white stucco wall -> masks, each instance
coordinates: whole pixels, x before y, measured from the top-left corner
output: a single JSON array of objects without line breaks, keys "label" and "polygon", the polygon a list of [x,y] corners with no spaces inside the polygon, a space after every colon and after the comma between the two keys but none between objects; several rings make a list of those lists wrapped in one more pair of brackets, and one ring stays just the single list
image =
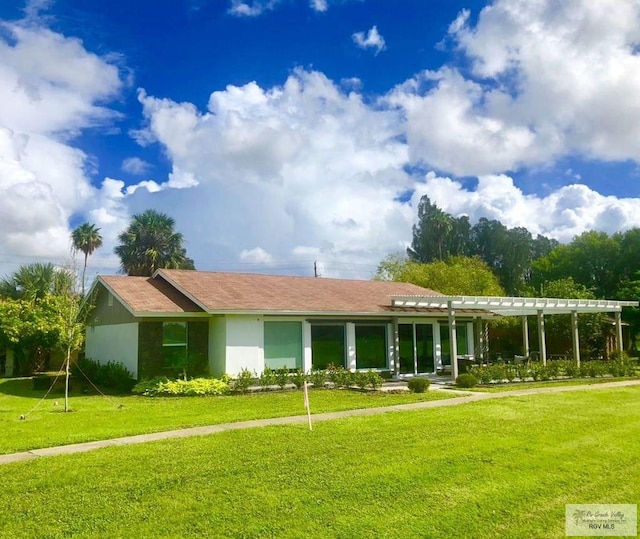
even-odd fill
[{"label": "white stucco wall", "polygon": [[263,317],[257,316],[227,315],[226,320],[226,373],[235,377],[244,367],[259,374],[264,370],[264,332]]},{"label": "white stucco wall", "polygon": [[91,326],[87,328],[85,350],[85,356],[101,363],[106,363],[110,361],[121,362],[137,379],[138,373],[138,323],[130,323],[126,324],[119,324],[100,326]]}]

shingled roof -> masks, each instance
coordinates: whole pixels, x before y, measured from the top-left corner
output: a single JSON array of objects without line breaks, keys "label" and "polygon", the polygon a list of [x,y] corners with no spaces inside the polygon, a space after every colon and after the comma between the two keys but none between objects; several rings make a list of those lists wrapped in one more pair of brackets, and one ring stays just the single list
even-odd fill
[{"label": "shingled roof", "polygon": [[[205,311],[211,313],[244,313],[249,312],[319,314],[377,314],[409,311],[405,308],[392,308],[391,296],[404,295],[441,295],[436,292],[409,283],[252,274],[195,271],[191,270],[170,270],[162,269],[152,277],[104,276],[100,278],[133,313],[179,313]],[[418,309],[411,312],[440,312],[439,309]]]},{"label": "shingled roof", "polygon": [[116,295],[125,306],[135,314],[156,313],[180,313],[203,312],[202,308],[189,299],[164,280],[150,277],[124,276],[100,276],[98,280],[103,282],[112,293]]}]

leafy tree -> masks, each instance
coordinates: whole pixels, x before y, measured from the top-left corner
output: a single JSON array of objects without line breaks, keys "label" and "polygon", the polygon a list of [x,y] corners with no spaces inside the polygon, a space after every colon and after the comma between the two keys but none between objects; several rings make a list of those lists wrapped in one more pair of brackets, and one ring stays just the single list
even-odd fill
[{"label": "leafy tree", "polygon": [[73,272],[65,268],[58,268],[50,263],[35,263],[21,266],[11,276],[5,276],[0,282],[0,296],[13,299],[20,299],[32,302],[41,299],[50,294],[63,294],[73,289],[75,281]]},{"label": "leafy tree", "polygon": [[102,238],[99,232],[100,229],[93,224],[88,223],[84,223],[72,231],[72,237],[73,247],[76,251],[80,251],[84,253],[84,262],[82,274],[82,282],[81,286],[83,297],[85,290],[85,279],[88,256],[94,252],[97,249],[102,246]]},{"label": "leafy tree", "polygon": [[445,295],[500,296],[504,295],[504,291],[496,278],[486,264],[477,258],[463,257],[451,257],[446,261],[438,261],[426,264],[419,263],[394,254],[387,257],[381,262],[374,278],[384,280],[390,280],[411,283],[440,292]]},{"label": "leafy tree", "polygon": [[468,224],[468,218],[464,217],[460,224],[455,218],[443,211],[430,201],[429,197],[425,195],[421,198],[418,208],[418,222],[413,227],[413,239],[411,248],[407,249],[407,254],[412,260],[425,263],[444,259],[451,255],[456,255],[465,253],[466,243],[465,232],[468,234],[468,225],[465,231],[465,223]]},{"label": "leafy tree", "polygon": [[[620,259],[621,249],[619,241],[603,232],[589,231],[576,237],[570,244],[557,246],[546,256],[537,260],[532,264],[534,277],[533,284],[539,291],[545,282],[571,277],[575,282],[584,286],[593,292],[596,297],[613,297],[621,278],[616,271]],[[547,295],[543,288],[539,294]]]},{"label": "leafy tree", "polygon": [[131,276],[150,276],[158,269],[162,268],[181,269],[195,269],[193,260],[187,257],[182,234],[174,231],[175,220],[167,215],[153,210],[146,210],[145,212],[133,216],[132,220],[127,229],[118,236],[120,243],[115,249],[115,253],[120,257],[122,271]]},{"label": "leafy tree", "polygon": [[486,263],[496,276],[508,295],[531,294],[531,262],[541,256],[545,256],[557,245],[556,241],[540,236],[534,240],[526,228],[520,227],[509,229],[499,221],[482,218],[472,227],[467,216],[454,217],[438,208],[427,196],[423,196],[418,207],[418,220],[413,229],[413,237],[411,247],[406,251],[409,258],[417,262],[428,263],[440,260],[444,261],[453,256],[476,256]]},{"label": "leafy tree", "polygon": [[0,301],[0,347],[13,348],[15,355],[15,375],[29,375],[33,372],[42,369],[45,355],[44,351],[56,347],[60,334],[57,322],[57,311],[53,296],[49,295],[43,298],[32,301],[5,299]]}]

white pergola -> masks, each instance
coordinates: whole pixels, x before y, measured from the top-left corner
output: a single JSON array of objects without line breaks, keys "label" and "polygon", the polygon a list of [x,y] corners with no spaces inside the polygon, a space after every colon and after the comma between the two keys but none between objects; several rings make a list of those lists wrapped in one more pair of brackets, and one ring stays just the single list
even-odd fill
[{"label": "white pergola", "polygon": [[571,314],[571,321],[574,359],[580,364],[580,355],[578,325],[578,313],[615,313],[617,347],[621,352],[623,347],[621,313],[623,307],[637,307],[640,302],[634,301],[546,298],[470,296],[437,296],[416,295],[412,296],[392,296],[392,306],[399,308],[447,309],[448,316],[452,374],[454,379],[458,376],[456,310],[464,310],[466,315],[471,311],[477,319],[485,319],[500,316],[522,316],[523,346],[524,355],[528,356],[530,351],[529,346],[528,322],[527,315],[537,315],[540,356],[544,365],[547,361],[544,316],[546,314]]}]

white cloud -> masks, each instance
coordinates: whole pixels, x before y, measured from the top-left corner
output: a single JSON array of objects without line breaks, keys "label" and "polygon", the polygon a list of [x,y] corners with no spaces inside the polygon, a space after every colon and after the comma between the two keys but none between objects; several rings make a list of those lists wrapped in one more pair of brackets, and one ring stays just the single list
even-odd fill
[{"label": "white cloud", "polygon": [[238,0],[231,0],[231,5],[228,11],[231,15],[253,17],[261,15],[266,11],[274,9],[280,2],[280,0],[254,0],[250,1]]},{"label": "white cloud", "polygon": [[371,48],[376,51],[376,55],[382,51],[385,47],[385,40],[379,33],[375,25],[367,32],[357,32],[352,35],[352,39],[357,46],[364,49]]},{"label": "white cloud", "polygon": [[326,12],[328,9],[328,4],[327,0],[310,0],[310,5],[312,9],[318,12]]},{"label": "white cloud", "polygon": [[242,250],[240,254],[240,258],[243,262],[247,262],[254,263],[266,266],[272,265],[274,261],[273,256],[266,251],[260,247],[254,247],[256,248]]},{"label": "white cloud", "polygon": [[159,141],[173,163],[174,174],[188,175],[199,183],[196,187],[182,191],[179,204],[174,204],[172,212],[183,224],[185,236],[202,235],[201,215],[206,215],[206,226],[210,233],[205,243],[196,246],[205,261],[215,259],[214,253],[222,251],[229,258],[259,246],[280,262],[288,260],[301,264],[304,256],[314,257],[312,252],[303,253],[297,246],[305,246],[333,261],[369,263],[398,248],[399,238],[406,238],[414,212],[395,198],[411,186],[411,179],[402,168],[408,159],[407,146],[398,139],[401,132],[400,117],[394,112],[376,110],[365,104],[359,93],[345,93],[321,73],[296,70],[281,87],[264,89],[253,83],[212,93],[207,112],[200,112],[192,104],[154,98],[141,91],[140,98],[151,136]]},{"label": "white cloud", "polygon": [[[38,12],[46,7],[46,2],[31,2],[28,6],[29,22],[0,23],[0,253],[9,253],[11,262],[22,263],[41,256],[54,257],[59,260],[69,256],[70,234],[69,221],[74,215],[85,212],[97,195],[85,171],[91,167],[91,158],[67,142],[83,129],[112,121],[116,115],[102,104],[105,100],[118,94],[122,86],[117,67],[105,60],[85,50],[80,40],[65,37],[38,25]],[[2,264],[0,275],[13,269]]]},{"label": "white cloud", "polygon": [[122,164],[122,170],[131,174],[140,176],[146,174],[151,170],[151,164],[137,157],[131,157],[125,159]]},{"label": "white cloud", "polygon": [[554,3],[523,0],[497,0],[483,9],[475,26],[469,25],[469,11],[464,11],[448,29],[454,44],[471,62],[471,75],[466,77],[454,67],[446,66],[435,72],[425,72],[398,87],[389,95],[389,103],[405,111],[412,159],[458,175],[478,175],[501,172],[552,161],[567,154],[577,154],[589,158],[609,160],[640,159],[640,148],[636,142],[640,136],[640,58],[635,51],[640,38],[640,4],[635,0],[569,0]]}]

